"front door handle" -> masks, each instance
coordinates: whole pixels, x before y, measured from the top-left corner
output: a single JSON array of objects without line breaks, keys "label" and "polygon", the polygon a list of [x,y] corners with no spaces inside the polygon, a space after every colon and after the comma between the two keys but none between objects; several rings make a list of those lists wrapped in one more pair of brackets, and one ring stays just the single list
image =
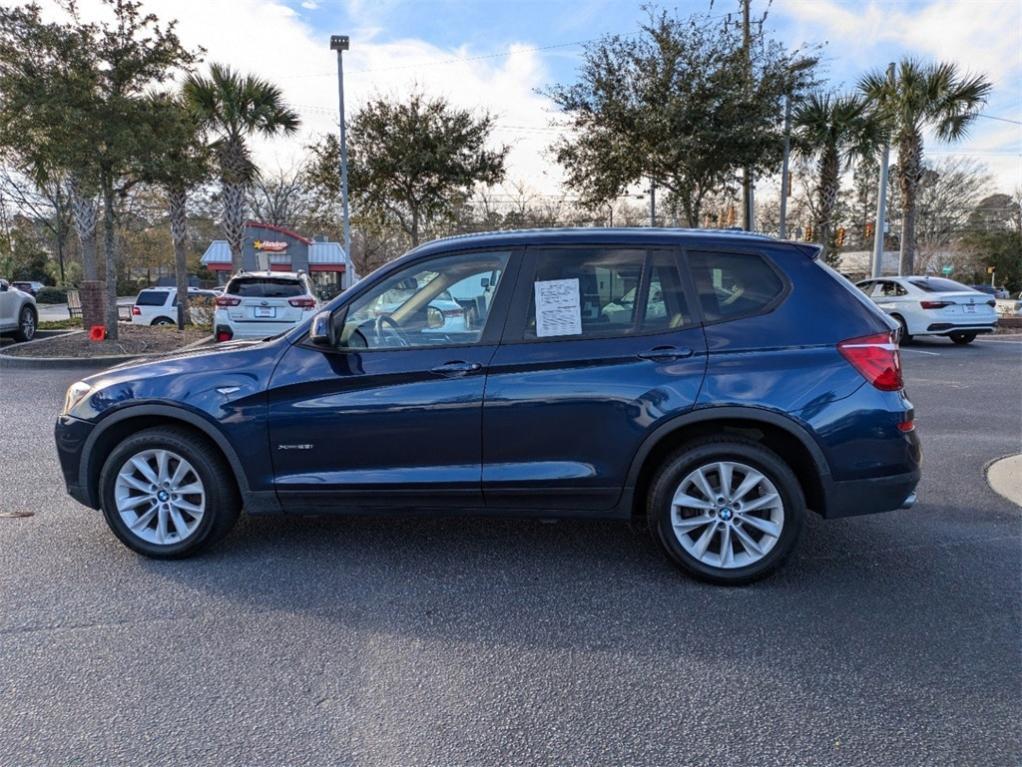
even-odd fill
[{"label": "front door handle", "polygon": [[463,376],[471,372],[479,371],[482,367],[480,363],[471,363],[463,361],[451,361],[430,369],[431,372],[449,377],[456,377]]},{"label": "front door handle", "polygon": [[639,358],[657,361],[667,361],[691,357],[693,354],[693,350],[686,347],[664,346],[658,346],[647,351],[638,353]]}]

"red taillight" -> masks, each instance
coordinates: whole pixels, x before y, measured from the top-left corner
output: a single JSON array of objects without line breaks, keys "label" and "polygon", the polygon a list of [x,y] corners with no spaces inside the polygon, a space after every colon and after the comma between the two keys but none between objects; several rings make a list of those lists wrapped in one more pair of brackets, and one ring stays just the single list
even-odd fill
[{"label": "red taillight", "polygon": [[896,391],[903,388],[899,350],[890,333],[881,333],[873,335],[850,339],[837,344],[838,351],[876,388],[885,391]]},{"label": "red taillight", "polygon": [[217,342],[221,342],[230,341],[233,337],[233,331],[229,327],[219,326],[216,331],[215,338]]},{"label": "red taillight", "polygon": [[240,297],[226,296],[221,296],[216,298],[215,302],[217,307],[231,307],[240,305],[241,301]]},{"label": "red taillight", "polygon": [[943,301],[921,301],[920,304],[923,309],[938,309],[946,307],[951,305],[951,302]]},{"label": "red taillight", "polygon": [[135,316],[139,316],[141,315],[141,311],[139,307],[137,305],[133,305],[131,310],[131,314]]},{"label": "red taillight", "polygon": [[912,432],[914,429],[914,422],[910,417],[909,419],[898,423],[897,427],[901,432],[906,433]]},{"label": "red taillight", "polygon": [[307,310],[314,309],[316,304],[315,299],[311,298],[303,297],[301,298],[295,298],[289,299],[288,303],[293,307],[300,308]]}]

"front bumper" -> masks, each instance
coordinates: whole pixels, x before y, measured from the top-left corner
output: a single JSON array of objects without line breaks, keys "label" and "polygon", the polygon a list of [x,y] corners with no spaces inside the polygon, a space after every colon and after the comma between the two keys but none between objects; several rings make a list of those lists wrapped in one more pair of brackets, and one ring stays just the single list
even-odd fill
[{"label": "front bumper", "polygon": [[93,424],[63,414],[57,418],[54,431],[58,457],[67,492],[76,500],[84,505],[94,508],[98,506],[91,497],[90,488],[82,486],[81,467],[85,442],[94,428]]}]

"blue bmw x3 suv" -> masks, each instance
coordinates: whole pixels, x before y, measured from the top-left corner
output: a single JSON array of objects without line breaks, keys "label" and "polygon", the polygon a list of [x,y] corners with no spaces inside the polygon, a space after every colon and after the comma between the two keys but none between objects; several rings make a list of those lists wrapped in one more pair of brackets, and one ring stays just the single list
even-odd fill
[{"label": "blue bmw x3 suv", "polygon": [[574,229],[493,233],[446,239],[418,247],[355,285],[294,331],[260,341],[236,342],[123,365],[71,385],[56,426],[56,441],[67,491],[84,505],[102,510],[110,529],[130,548],[149,557],[186,557],[226,535],[243,509],[251,514],[406,513],[425,510],[452,513],[606,517],[644,522],[670,559],[695,577],[723,584],[748,583],[776,569],[793,552],[809,509],[828,519],[911,507],[920,473],[920,448],[903,384],[894,326],[851,284],[819,261],[817,247],[736,232]]}]

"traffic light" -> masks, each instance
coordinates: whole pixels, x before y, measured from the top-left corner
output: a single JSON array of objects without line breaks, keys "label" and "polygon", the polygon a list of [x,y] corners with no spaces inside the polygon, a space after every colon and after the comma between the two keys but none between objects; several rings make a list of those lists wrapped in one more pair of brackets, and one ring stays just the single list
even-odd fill
[{"label": "traffic light", "polygon": [[807,243],[813,241],[813,228],[811,224],[806,226],[805,232],[804,239]]},{"label": "traffic light", "polygon": [[838,227],[836,231],[835,239],[835,243],[838,248],[840,248],[844,246],[846,235],[846,229],[843,227]]},{"label": "traffic light", "polygon": [[875,229],[875,225],[872,221],[865,224],[865,239],[869,240],[874,237]]}]

